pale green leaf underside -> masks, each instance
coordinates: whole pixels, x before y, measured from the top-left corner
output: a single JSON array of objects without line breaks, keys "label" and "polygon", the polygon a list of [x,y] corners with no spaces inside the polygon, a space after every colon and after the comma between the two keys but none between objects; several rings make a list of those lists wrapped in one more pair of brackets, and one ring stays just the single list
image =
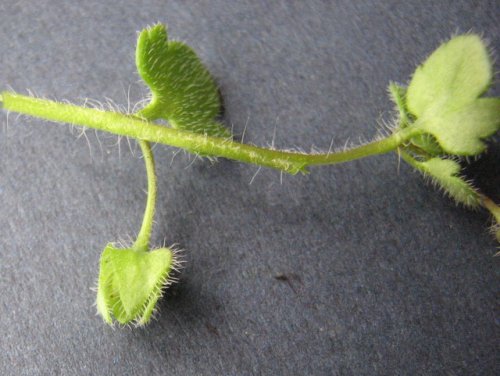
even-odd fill
[{"label": "pale green leaf underside", "polygon": [[456,108],[471,102],[486,91],[492,79],[492,73],[491,62],[486,48],[479,36],[471,34],[458,36],[453,38],[436,49],[426,61],[420,66],[416,70],[408,87],[406,98],[407,106],[410,112],[417,117],[422,117],[430,108],[443,109]]},{"label": "pale green leaf underside", "polygon": [[412,165],[428,176],[437,184],[441,187],[454,199],[458,202],[470,207],[475,207],[479,205],[480,201],[478,193],[469,183],[459,176],[461,168],[457,162],[449,159],[433,158],[423,162],[413,161]]},{"label": "pale green leaf underside", "polygon": [[446,111],[447,110],[438,111],[421,119],[417,127],[433,135],[445,151],[451,154],[460,155],[475,155],[483,152],[486,146],[482,140],[498,131],[500,126],[500,98],[479,98],[468,104],[463,105],[458,109]]},{"label": "pale green leaf underside", "polygon": [[478,35],[462,35],[452,39],[438,48],[415,72],[406,93],[406,105],[410,113],[417,118],[416,127],[425,132],[433,135],[444,151],[449,154],[460,155],[476,155],[484,151],[485,145],[482,140],[496,132],[500,126],[500,103],[498,99],[492,98],[477,99],[488,87],[492,79],[492,71],[491,62],[486,48]]},{"label": "pale green leaf underside", "polygon": [[136,53],[136,63],[139,74],[151,89],[152,93],[152,100],[139,114],[150,120],[161,118],[167,120],[172,127],[213,136],[227,137],[230,135],[227,129],[214,119],[220,114],[221,105],[219,92],[213,79],[196,54],[189,46],[177,41],[168,41],[167,31],[165,25],[159,24],[141,31],[138,39]]},{"label": "pale green leaf underside", "polygon": [[119,249],[110,244],[104,250],[101,256],[97,300],[97,309],[105,321],[111,324],[114,318],[123,325],[132,322],[143,324],[148,322],[152,314],[155,304],[160,297],[162,289],[167,281],[173,262],[172,253],[167,247],[148,252],[140,252],[130,249]]}]

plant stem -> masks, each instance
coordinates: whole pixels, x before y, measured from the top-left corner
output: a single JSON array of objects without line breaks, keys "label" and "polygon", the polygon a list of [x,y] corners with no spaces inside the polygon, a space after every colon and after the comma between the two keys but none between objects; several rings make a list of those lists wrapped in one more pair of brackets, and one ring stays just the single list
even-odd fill
[{"label": "plant stem", "polygon": [[136,240],[132,248],[138,251],[143,251],[145,252],[149,250],[149,245],[152,229],[153,221],[155,210],[156,193],[157,193],[154,157],[150,145],[148,141],[138,140],[145,162],[148,185],[147,200],[142,225]]},{"label": "plant stem", "polygon": [[418,171],[425,172],[423,169],[422,165],[413,158],[407,153],[402,150],[399,150],[399,154],[406,163],[407,161],[407,163]]},{"label": "plant stem", "polygon": [[[157,182],[155,171],[155,165],[154,156],[149,142],[148,141],[137,139],[139,144],[144,158],[147,175],[148,188],[146,206],[140,231],[134,244],[133,248],[139,251],[148,251],[152,229],[156,204]],[[143,108],[137,115],[143,119],[149,119],[153,116],[147,114]]]},{"label": "plant stem", "polygon": [[227,139],[207,136],[183,130],[170,128],[139,119],[132,116],[113,112],[109,112],[25,96],[5,91],[1,95],[4,109],[49,120],[88,127],[138,139],[183,148],[191,152],[205,156],[223,157],[244,162],[277,169],[293,174],[300,172],[306,172],[306,166],[336,164],[374,155],[390,152],[413,136],[417,130],[413,127],[402,129],[386,138],[343,151],[332,153],[307,154],[296,152],[274,150],[241,143]]},{"label": "plant stem", "polygon": [[480,196],[481,200],[482,206],[488,210],[494,218],[495,218],[496,222],[500,224],[500,206],[499,206],[491,199],[482,193]]}]

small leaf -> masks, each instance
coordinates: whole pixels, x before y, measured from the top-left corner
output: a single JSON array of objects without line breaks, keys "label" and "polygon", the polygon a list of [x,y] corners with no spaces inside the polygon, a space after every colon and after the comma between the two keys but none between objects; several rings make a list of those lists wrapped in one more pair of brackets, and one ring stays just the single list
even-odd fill
[{"label": "small leaf", "polygon": [[152,101],[138,114],[150,120],[162,118],[168,121],[172,127],[213,136],[226,137],[230,136],[229,131],[216,121],[215,117],[219,115],[221,106],[220,97],[217,87],[209,72],[203,65],[194,51],[188,46],[181,42],[167,40],[167,31],[165,25],[158,24],[141,32],[138,38],[136,53],[136,63],[139,74],[151,89],[152,93]]},{"label": "small leaf", "polygon": [[411,164],[427,176],[431,178],[433,182],[445,190],[452,198],[468,207],[477,207],[480,203],[479,194],[472,185],[459,175],[461,168],[457,162],[449,159],[433,158],[422,162],[412,159]]},{"label": "small leaf", "polygon": [[444,154],[444,151],[436,140],[432,135],[423,133],[425,134],[420,134],[415,136],[410,139],[411,143],[417,147],[422,150],[430,156],[436,156]]},{"label": "small leaf", "polygon": [[482,140],[500,130],[500,100],[496,98],[477,99],[488,87],[492,79],[492,70],[491,63],[486,47],[477,35],[462,35],[452,39],[438,48],[416,71],[411,81],[406,94],[406,105],[411,114],[417,118],[414,126],[426,133],[432,134],[446,153],[458,155],[476,155],[484,151],[485,145]]},{"label": "small leaf", "polygon": [[408,126],[408,112],[406,106],[406,93],[407,89],[404,87],[391,81],[388,87],[389,96],[396,106],[396,110],[398,111],[399,117],[399,122],[398,126],[404,128]]},{"label": "small leaf", "polygon": [[149,252],[136,251],[132,249],[116,249],[112,244],[108,244],[101,255],[97,297],[97,307],[98,311],[107,323],[112,324],[114,317],[119,323],[124,324],[135,322],[140,325],[146,324],[150,319],[157,301],[162,296],[162,291],[169,283],[169,275],[175,263],[172,251],[166,248],[157,249]]}]

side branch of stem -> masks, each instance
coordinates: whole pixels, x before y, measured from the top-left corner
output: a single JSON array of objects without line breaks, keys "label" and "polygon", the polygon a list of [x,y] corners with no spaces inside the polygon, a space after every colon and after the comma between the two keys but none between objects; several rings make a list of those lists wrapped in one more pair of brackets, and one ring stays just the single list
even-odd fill
[{"label": "side branch of stem", "polygon": [[157,188],[154,158],[149,142],[140,139],[138,142],[141,148],[146,167],[148,187],[146,206],[143,219],[142,225],[136,240],[132,248],[139,251],[145,251],[149,250],[149,244],[151,235],[154,216],[156,200]]}]

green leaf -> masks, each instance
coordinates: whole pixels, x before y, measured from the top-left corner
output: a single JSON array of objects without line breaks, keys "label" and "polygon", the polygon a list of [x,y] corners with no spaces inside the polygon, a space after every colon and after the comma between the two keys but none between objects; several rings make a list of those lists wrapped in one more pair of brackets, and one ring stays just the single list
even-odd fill
[{"label": "green leaf", "polygon": [[134,322],[140,325],[146,324],[150,319],[157,301],[161,297],[163,288],[169,284],[169,275],[175,263],[172,250],[163,248],[148,252],[136,251],[132,249],[116,249],[112,244],[108,244],[101,255],[97,297],[97,307],[98,311],[107,323],[112,324],[114,317],[119,323],[124,324]]},{"label": "green leaf", "polygon": [[[429,176],[435,184],[439,186],[456,201],[469,207],[477,207],[480,203],[480,198],[478,193],[474,187],[468,182],[463,177],[459,176],[461,168],[458,162],[449,159],[433,158],[426,161],[417,161],[412,158],[410,162],[410,164],[422,172],[425,176]],[[407,154],[404,159],[411,158]]]},{"label": "green leaf", "polygon": [[426,153],[420,153],[422,157],[437,156],[444,154],[443,150],[439,144],[433,136],[429,134],[420,134],[411,138],[410,141],[414,145]]},{"label": "green leaf", "polygon": [[[397,122],[397,128],[400,129],[408,127],[412,122],[411,116],[408,112],[406,104],[406,96],[407,88],[398,84],[391,82],[388,87],[389,94],[391,99],[395,103],[399,118]],[[432,135],[423,133],[425,134],[418,134],[410,139],[411,144],[418,148],[416,152],[423,151],[422,156],[435,156],[443,154],[445,153],[436,140]]]},{"label": "green leaf", "polygon": [[428,111],[436,112],[460,107],[473,101],[479,96],[486,91],[492,80],[492,73],[491,62],[486,48],[478,35],[469,34],[455,37],[435,50],[425,62],[417,68],[409,85],[406,97],[409,111],[419,118],[425,116]]},{"label": "green leaf", "polygon": [[212,136],[226,137],[230,136],[230,132],[215,120],[220,113],[221,105],[218,89],[213,79],[196,54],[190,47],[181,42],[175,41],[168,41],[166,25],[158,24],[139,33],[136,52],[136,63],[139,74],[153,92],[151,102],[138,114],[148,119],[152,120],[161,118],[167,120],[172,127]]},{"label": "green leaf", "polygon": [[415,72],[406,93],[406,104],[408,109],[418,120],[413,125],[425,133],[432,134],[446,153],[458,155],[476,155],[484,151],[485,145],[481,140],[500,130],[500,100],[493,98],[477,99],[488,88],[492,79],[492,68],[488,52],[485,46],[477,35],[462,35],[452,39],[438,48]]},{"label": "green leaf", "polygon": [[403,86],[397,84],[393,82],[389,83],[388,90],[390,98],[394,103],[398,112],[399,118],[398,126],[401,128],[404,128],[408,126],[409,121],[408,117],[408,113],[406,105],[406,93],[407,89]]},{"label": "green leaf", "polygon": [[434,135],[444,150],[451,154],[462,155],[474,155],[482,153],[487,146],[481,140],[493,134],[500,129],[500,98],[481,98],[475,100],[456,109],[447,111],[437,111],[420,123],[419,128]]}]

